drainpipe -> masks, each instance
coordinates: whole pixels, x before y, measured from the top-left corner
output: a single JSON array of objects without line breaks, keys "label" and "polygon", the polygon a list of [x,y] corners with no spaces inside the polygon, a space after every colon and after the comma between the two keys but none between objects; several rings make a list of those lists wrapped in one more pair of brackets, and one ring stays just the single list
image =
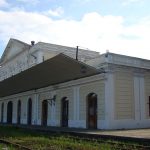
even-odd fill
[{"label": "drainpipe", "polygon": [[77,46],[76,51],[76,60],[78,60],[78,52],[79,46]]}]

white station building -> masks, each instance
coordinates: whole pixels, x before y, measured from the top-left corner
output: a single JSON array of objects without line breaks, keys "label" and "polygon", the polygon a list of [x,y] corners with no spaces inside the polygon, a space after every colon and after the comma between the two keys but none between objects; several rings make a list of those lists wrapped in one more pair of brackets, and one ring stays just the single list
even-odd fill
[{"label": "white station building", "polygon": [[114,129],[137,128],[145,128],[150,127],[150,60],[143,59],[121,55],[110,53],[109,52],[101,55],[97,52],[63,46],[39,42],[35,45],[34,42],[30,45],[15,39],[10,39],[0,60],[0,123],[3,124],[34,125],[76,128],[99,129]]}]

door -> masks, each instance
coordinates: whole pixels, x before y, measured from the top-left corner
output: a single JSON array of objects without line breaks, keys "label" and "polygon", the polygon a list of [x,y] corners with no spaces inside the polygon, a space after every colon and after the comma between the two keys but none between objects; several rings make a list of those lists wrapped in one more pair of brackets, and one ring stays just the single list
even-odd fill
[{"label": "door", "polygon": [[9,101],[7,105],[7,122],[8,124],[12,124],[12,118],[13,106],[12,101]]},{"label": "door", "polygon": [[88,95],[87,104],[87,127],[90,129],[96,129],[97,127],[97,95],[94,93]]},{"label": "door", "polygon": [[4,116],[3,118],[4,114],[4,103],[2,103],[1,108],[1,123],[3,123],[3,120]]},{"label": "door", "polygon": [[62,127],[68,127],[68,104],[69,106],[68,102],[69,102],[67,98],[68,97],[64,97],[62,100]]},{"label": "door", "polygon": [[47,125],[48,111],[48,104],[47,100],[44,100],[42,103],[42,125],[45,126]]},{"label": "door", "polygon": [[32,101],[31,97],[28,101],[28,108],[27,115],[28,113],[27,118],[27,124],[30,125],[32,124]]},{"label": "door", "polygon": [[21,118],[21,101],[19,99],[17,106],[17,123],[20,124]]}]

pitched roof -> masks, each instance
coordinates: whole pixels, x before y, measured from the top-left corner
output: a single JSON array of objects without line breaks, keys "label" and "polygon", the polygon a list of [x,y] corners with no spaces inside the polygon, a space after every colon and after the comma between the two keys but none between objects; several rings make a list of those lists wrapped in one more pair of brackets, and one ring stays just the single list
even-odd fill
[{"label": "pitched roof", "polygon": [[94,68],[76,60],[69,57],[63,54],[59,54],[54,57],[35,66],[22,72],[4,80],[0,82],[0,97],[8,96],[11,95],[31,90],[37,89],[48,86],[73,80],[85,77],[94,75],[99,73],[99,71]]},{"label": "pitched roof", "polygon": [[0,63],[4,63],[3,62],[8,60],[12,58],[18,54],[19,53],[30,48],[32,46],[28,44],[23,42],[16,39],[10,38],[10,39],[4,51],[0,60]]}]

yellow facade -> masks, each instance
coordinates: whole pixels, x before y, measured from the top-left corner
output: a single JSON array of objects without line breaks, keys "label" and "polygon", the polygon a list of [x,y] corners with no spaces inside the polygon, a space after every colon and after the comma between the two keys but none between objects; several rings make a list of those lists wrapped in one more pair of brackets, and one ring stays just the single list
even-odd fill
[{"label": "yellow facade", "polygon": [[150,89],[150,73],[145,73],[145,77],[144,75],[145,81],[145,101],[146,115],[145,113],[146,117],[146,118],[150,118],[149,111],[149,103]]},{"label": "yellow facade", "polygon": [[87,103],[87,98],[88,94],[93,93],[97,94],[98,110],[97,109],[98,115],[98,120],[102,120],[104,119],[105,103],[105,89],[104,91],[105,87],[103,79],[102,81],[95,82],[84,85],[80,87],[80,120],[86,120],[86,116],[87,108],[86,108],[87,106],[86,101]]},{"label": "yellow facade", "polygon": [[134,76],[132,72],[133,71],[125,71],[122,70],[115,72],[114,80],[115,86],[114,84],[115,96],[115,119],[133,119],[135,114],[133,113],[135,112],[134,105]]}]

